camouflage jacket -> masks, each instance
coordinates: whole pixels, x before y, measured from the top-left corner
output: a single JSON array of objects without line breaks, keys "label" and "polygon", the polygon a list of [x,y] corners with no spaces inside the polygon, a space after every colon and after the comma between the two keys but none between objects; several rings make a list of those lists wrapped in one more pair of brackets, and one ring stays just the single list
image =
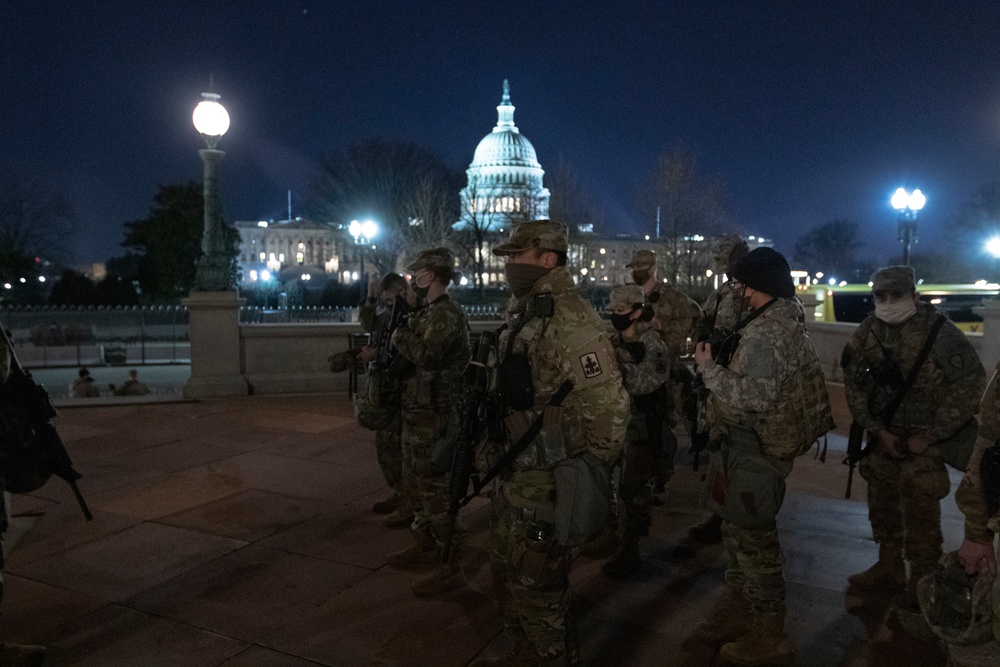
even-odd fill
[{"label": "camouflage jacket", "polygon": [[406,380],[401,399],[403,410],[428,410],[446,414],[457,414],[464,390],[464,371],[470,360],[470,349],[467,320],[464,311],[451,297],[446,294],[412,313],[407,323],[396,331],[395,344],[398,352],[416,366],[415,374]]},{"label": "camouflage jacket", "polygon": [[892,401],[895,391],[885,380],[877,381],[875,375],[885,378],[888,374],[886,360],[891,359],[897,367],[894,383],[897,387],[910,372],[940,311],[932,305],[919,302],[916,314],[900,325],[890,325],[871,315],[860,324],[845,348],[842,361],[847,399],[854,420],[867,430],[875,433],[888,427],[909,432],[927,431],[932,442],[940,441],[955,433],[976,414],[985,383],[985,370],[967,337],[949,320],[939,330],[930,353],[904,397],[890,424],[884,424],[880,415]]},{"label": "camouflage jacket", "polygon": [[779,299],[740,331],[741,337],[728,368],[714,363],[702,370],[704,385],[709,389],[708,414],[713,437],[723,436],[726,432],[725,421],[732,421],[755,429],[763,445],[763,454],[779,459],[790,459],[808,449],[817,433],[833,427],[829,398],[821,365],[804,325],[798,321],[799,308],[790,300]]},{"label": "camouflage jacket", "polygon": [[1000,445],[1000,383],[1000,363],[997,368],[982,398],[979,415],[980,421],[979,436],[966,473],[956,492],[955,501],[965,517],[965,538],[980,543],[992,543],[995,533],[1000,531],[1000,512],[991,516],[984,495],[983,486],[980,474],[980,464],[984,451]]},{"label": "camouflage jacket", "polygon": [[726,282],[708,296],[703,306],[703,315],[697,327],[697,337],[702,340],[708,336],[713,330],[718,328],[733,329],[736,323],[737,313],[736,295],[728,283]]},{"label": "camouflage jacket", "polygon": [[[557,429],[565,439],[566,455],[573,456],[586,450],[608,462],[613,461],[621,452],[629,419],[629,402],[605,325],[591,305],[575,293],[572,278],[564,268],[555,268],[537,281],[529,294],[508,304],[508,328],[501,336],[499,347],[502,364],[509,346],[511,354],[524,353],[529,358],[534,388],[534,409],[525,411],[532,420],[567,379],[574,384],[559,410],[556,424],[546,423],[543,430]],[[552,317],[532,317],[536,295],[551,294],[554,307]],[[520,318],[529,317],[525,325],[517,330]],[[516,329],[514,341],[509,339]]]},{"label": "camouflage jacket", "polygon": [[655,331],[648,329],[640,335],[639,340],[630,343],[642,345],[644,349],[641,360],[637,362],[620,332],[615,332],[611,338],[626,391],[632,396],[639,396],[651,393],[668,381],[670,377],[671,358],[665,344]]},{"label": "camouflage jacket", "polygon": [[695,328],[702,316],[702,311],[696,302],[667,283],[657,283],[646,299],[654,308],[654,326],[674,357],[681,357],[686,351],[687,338],[693,335]]},{"label": "camouflage jacket", "polygon": [[359,322],[364,330],[372,334],[371,339],[374,344],[383,328],[387,325],[391,314],[392,306],[391,302],[388,306],[380,299],[374,303],[366,299],[359,308]]}]

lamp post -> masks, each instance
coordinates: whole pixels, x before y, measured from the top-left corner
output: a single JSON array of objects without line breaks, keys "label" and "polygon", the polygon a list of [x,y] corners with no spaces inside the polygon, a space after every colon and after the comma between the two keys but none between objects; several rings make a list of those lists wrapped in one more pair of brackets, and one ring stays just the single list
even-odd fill
[{"label": "lamp post", "polygon": [[230,277],[230,262],[220,210],[220,200],[218,190],[219,164],[226,153],[216,149],[217,143],[230,127],[230,115],[219,102],[220,96],[214,93],[202,93],[202,99],[195,108],[192,119],[195,127],[205,140],[207,148],[198,150],[204,164],[204,231],[201,245],[202,255],[198,262],[193,290],[198,291],[227,291],[232,289]]},{"label": "lamp post", "polygon": [[914,189],[912,193],[908,193],[904,188],[898,188],[891,199],[891,203],[898,213],[898,241],[904,245],[903,260],[904,265],[910,265],[910,249],[912,244],[916,242],[917,214],[926,203],[926,198],[919,189]]},{"label": "lamp post", "polygon": [[[366,246],[378,232],[378,226],[373,221],[369,220],[362,222],[353,219],[349,225],[348,230],[354,239],[355,246]],[[366,283],[366,279],[364,263],[366,248],[362,247],[360,251],[360,279],[362,283]]]}]

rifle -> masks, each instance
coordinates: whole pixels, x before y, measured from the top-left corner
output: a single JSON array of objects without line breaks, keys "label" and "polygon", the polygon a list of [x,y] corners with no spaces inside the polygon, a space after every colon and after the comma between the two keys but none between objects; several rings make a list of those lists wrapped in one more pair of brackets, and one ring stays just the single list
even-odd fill
[{"label": "rifle", "polygon": [[851,495],[854,471],[857,465],[868,454],[868,449],[863,447],[864,435],[864,428],[856,422],[852,422],[849,433],[847,452],[847,457],[844,459],[843,464],[849,465],[849,471],[845,496],[845,499],[850,499]]},{"label": "rifle", "polygon": [[[22,441],[3,443],[3,465],[6,488],[12,492],[26,493],[41,487],[54,474],[68,483],[86,519],[91,521],[92,515],[76,483],[82,476],[74,467],[64,444],[55,428],[50,421],[57,413],[45,388],[34,381],[30,373],[21,366],[7,333],[3,331],[4,343],[11,353],[11,364],[10,375],[0,391],[3,400],[12,405],[24,437]],[[15,470],[21,474],[17,475],[10,474]]]},{"label": "rifle", "polygon": [[488,365],[490,354],[495,349],[496,335],[491,332],[482,332],[475,347],[475,354],[465,372],[465,395],[462,406],[460,427],[454,455],[449,483],[449,494],[448,527],[443,550],[443,562],[448,564],[454,530],[460,508],[467,502],[466,495],[473,466],[475,448],[481,439],[482,431],[487,420],[486,413],[489,390],[490,370]]},{"label": "rifle", "polygon": [[410,309],[405,299],[397,295],[394,300],[389,319],[385,327],[384,326],[380,332],[376,345],[376,354],[375,363],[383,368],[389,368],[397,353],[391,342],[392,334],[403,324],[408,320]]},{"label": "rifle", "polygon": [[[707,393],[701,376],[684,364],[685,374],[678,373],[676,378],[681,382],[682,406],[682,412],[685,418],[691,426],[691,445],[687,454],[694,454],[693,465],[693,470],[698,471],[700,463],[700,454],[707,447],[709,440],[709,431],[706,426],[703,415],[704,403]],[[676,368],[680,368],[679,364]]]}]

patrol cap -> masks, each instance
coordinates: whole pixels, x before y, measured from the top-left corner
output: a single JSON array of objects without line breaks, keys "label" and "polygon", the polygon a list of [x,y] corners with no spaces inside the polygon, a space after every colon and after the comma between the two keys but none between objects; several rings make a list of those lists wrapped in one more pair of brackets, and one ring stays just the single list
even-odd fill
[{"label": "patrol cap", "polygon": [[718,268],[728,272],[736,263],[740,259],[748,253],[748,244],[738,234],[729,234],[719,239],[716,246],[713,258]]},{"label": "patrol cap", "polygon": [[733,278],[747,286],[775,297],[784,298],[790,298],[794,296],[795,292],[794,284],[792,280],[790,267],[786,259],[780,252],[768,247],[760,247],[744,255],[735,265],[732,269]]},{"label": "patrol cap", "polygon": [[657,257],[654,251],[643,249],[635,251],[629,263],[625,265],[625,268],[648,268],[656,265]]},{"label": "patrol cap", "polygon": [[545,250],[565,253],[568,249],[568,235],[567,228],[560,223],[549,220],[536,220],[516,224],[512,227],[510,237],[507,243],[498,246],[491,251],[497,256],[506,256],[524,251],[533,247]]},{"label": "patrol cap", "polygon": [[452,251],[444,246],[425,250],[420,253],[413,262],[406,267],[408,271],[415,271],[426,268],[430,269],[437,268],[441,268],[450,270],[454,270],[455,257]]},{"label": "patrol cap", "polygon": [[632,284],[616,286],[611,292],[609,299],[609,306],[612,311],[621,308],[627,308],[631,309],[635,304],[641,304],[645,302],[645,297],[641,286]]},{"label": "patrol cap", "polygon": [[881,268],[871,276],[872,288],[873,291],[884,291],[904,294],[905,293],[914,292],[916,283],[915,271],[912,267],[903,265],[898,265]]}]

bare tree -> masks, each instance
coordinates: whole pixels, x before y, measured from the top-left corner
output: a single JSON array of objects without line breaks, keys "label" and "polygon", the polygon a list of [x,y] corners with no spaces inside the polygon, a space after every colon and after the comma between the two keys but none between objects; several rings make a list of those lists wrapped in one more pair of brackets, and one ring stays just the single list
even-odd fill
[{"label": "bare tree", "polygon": [[574,168],[563,156],[559,156],[555,168],[548,173],[548,187],[551,192],[549,207],[550,219],[566,224],[569,230],[571,242],[581,229],[589,229],[596,233],[600,233],[605,223],[605,214],[582,185]]},{"label": "bare tree", "polygon": [[684,145],[680,144],[660,155],[650,183],[643,197],[643,213],[647,220],[655,220],[659,209],[661,236],[667,240],[668,253],[666,271],[671,280],[676,282],[683,276],[688,284],[692,283],[694,267],[689,238],[698,235],[708,236],[725,230],[727,218],[723,186],[718,180],[704,176],[699,170],[695,153]]},{"label": "bare tree", "polygon": [[37,182],[13,179],[2,179],[0,183],[0,273],[5,278],[13,277],[14,273],[31,268],[33,257],[38,256],[59,260],[65,257],[73,214],[71,205],[62,195],[47,189]]},{"label": "bare tree", "polygon": [[474,181],[465,188],[464,193],[462,216],[452,236],[454,246],[461,259],[461,263],[467,266],[472,264],[474,283],[481,295],[484,287],[483,275],[486,268],[486,254],[491,246],[502,236],[502,230],[512,223],[508,215],[504,215],[502,227],[497,224],[497,213],[490,210],[495,204],[489,192],[480,189]]},{"label": "bare tree", "polygon": [[381,231],[374,243],[375,248],[367,247],[362,252],[383,272],[395,270],[398,261],[409,249],[415,233],[418,237],[437,234],[437,230],[429,232],[432,216],[436,227],[441,219],[458,219],[458,202],[453,193],[458,191],[459,177],[436,152],[413,143],[370,138],[322,160],[320,176],[310,186],[310,208],[316,217],[346,226],[353,219],[371,218],[379,224]]}]

